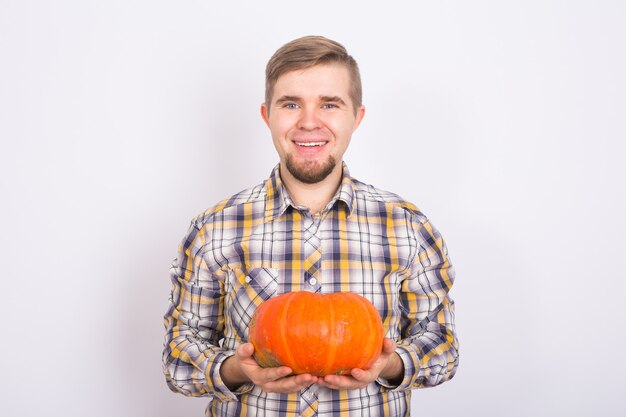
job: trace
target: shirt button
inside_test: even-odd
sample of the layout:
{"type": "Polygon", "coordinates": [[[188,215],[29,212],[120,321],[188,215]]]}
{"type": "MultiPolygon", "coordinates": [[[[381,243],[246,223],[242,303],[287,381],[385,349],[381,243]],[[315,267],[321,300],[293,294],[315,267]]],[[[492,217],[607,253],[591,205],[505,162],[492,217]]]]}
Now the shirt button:
{"type": "Polygon", "coordinates": [[[313,277],[313,279],[312,277],[309,281],[309,284],[313,286],[317,284],[317,279],[313,277]]]}
{"type": "Polygon", "coordinates": [[[245,277],[245,282],[248,283],[252,282],[251,281],[251,278],[248,276],[245,277]]]}

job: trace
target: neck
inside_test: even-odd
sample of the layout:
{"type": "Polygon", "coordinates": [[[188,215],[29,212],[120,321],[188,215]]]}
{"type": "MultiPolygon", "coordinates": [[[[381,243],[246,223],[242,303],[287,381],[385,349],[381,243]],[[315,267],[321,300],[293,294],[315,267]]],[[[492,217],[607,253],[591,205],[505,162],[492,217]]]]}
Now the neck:
{"type": "Polygon", "coordinates": [[[337,164],[337,166],[323,181],[312,184],[307,184],[300,181],[293,177],[281,163],[280,172],[281,179],[289,194],[294,204],[308,208],[314,214],[321,212],[328,204],[335,194],[341,183],[343,169],[341,164],[337,164]]]}

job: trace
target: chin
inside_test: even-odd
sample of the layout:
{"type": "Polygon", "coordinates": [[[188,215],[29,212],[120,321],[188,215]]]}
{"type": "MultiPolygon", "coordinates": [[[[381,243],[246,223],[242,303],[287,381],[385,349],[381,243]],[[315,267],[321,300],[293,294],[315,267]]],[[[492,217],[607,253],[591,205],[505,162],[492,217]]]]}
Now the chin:
{"type": "Polygon", "coordinates": [[[293,177],[299,181],[306,184],[313,184],[321,182],[327,178],[334,170],[337,164],[336,160],[331,155],[325,163],[312,163],[296,164],[290,154],[286,159],[286,168],[293,177]]]}

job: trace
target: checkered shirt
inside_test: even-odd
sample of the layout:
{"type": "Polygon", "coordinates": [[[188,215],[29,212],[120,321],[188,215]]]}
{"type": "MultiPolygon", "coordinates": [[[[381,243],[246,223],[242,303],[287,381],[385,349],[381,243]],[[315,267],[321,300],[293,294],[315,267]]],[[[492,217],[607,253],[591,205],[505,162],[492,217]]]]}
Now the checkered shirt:
{"type": "Polygon", "coordinates": [[[206,416],[409,416],[411,389],[434,386],[453,378],[458,364],[458,345],[454,323],[454,303],[448,295],[455,275],[440,234],[417,208],[394,194],[382,191],[352,178],[344,164],[342,182],[334,197],[322,212],[313,216],[306,208],[293,204],[281,180],[278,165],[262,184],[239,193],[201,214],[193,220],[171,269],[172,288],[169,307],[164,318],[166,332],[163,356],[164,371],[169,389],[190,396],[206,396],[210,398],[206,416]],[[220,378],[220,366],[247,337],[251,316],[260,303],[276,295],[292,291],[308,291],[320,293],[353,292],[362,295],[373,303],[382,318],[386,337],[394,339],[405,370],[403,381],[395,387],[381,378],[362,389],[334,390],[314,384],[294,394],[267,393],[249,382],[232,392],[220,378]]]}

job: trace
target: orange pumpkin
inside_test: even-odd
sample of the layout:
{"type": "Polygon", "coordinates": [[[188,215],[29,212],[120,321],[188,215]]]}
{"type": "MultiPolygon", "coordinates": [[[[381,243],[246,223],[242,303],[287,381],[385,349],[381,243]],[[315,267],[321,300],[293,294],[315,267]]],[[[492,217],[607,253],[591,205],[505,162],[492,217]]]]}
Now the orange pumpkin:
{"type": "Polygon", "coordinates": [[[352,368],[369,369],[381,354],[384,336],[382,321],[377,311],[370,301],[357,294],[351,293],[336,293],[324,295],[308,292],[293,292],[280,295],[263,302],[254,313],[249,328],[249,341],[254,345],[256,361],[263,367],[289,366],[297,374],[309,373],[318,376],[333,374],[348,374],[352,368]]]}

